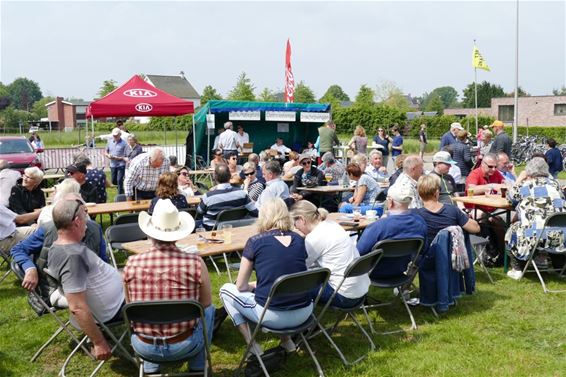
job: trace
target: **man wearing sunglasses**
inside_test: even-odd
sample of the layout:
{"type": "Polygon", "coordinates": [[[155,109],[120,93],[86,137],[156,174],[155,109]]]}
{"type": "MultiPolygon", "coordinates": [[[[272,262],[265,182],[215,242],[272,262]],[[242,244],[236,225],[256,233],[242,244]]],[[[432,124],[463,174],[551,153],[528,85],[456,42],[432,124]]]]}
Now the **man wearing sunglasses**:
{"type": "Polygon", "coordinates": [[[56,204],[53,210],[53,221],[57,229],[58,237],[49,251],[48,268],[56,280],[60,282],[68,302],[73,324],[81,328],[93,343],[93,355],[100,360],[107,360],[111,355],[111,350],[95,321],[107,322],[116,320],[120,316],[121,308],[125,300],[121,275],[117,270],[102,260],[91,250],[81,242],[85,235],[87,227],[88,216],[83,201],[65,198],[56,204]]]}
{"type": "Polygon", "coordinates": [[[314,166],[312,164],[312,159],[310,155],[306,154],[301,154],[299,157],[299,161],[302,168],[298,170],[294,177],[293,184],[290,190],[294,199],[299,200],[303,199],[311,201],[314,205],[320,206],[321,196],[311,192],[298,190],[299,187],[308,187],[323,186],[325,183],[324,178],[324,174],[314,166]]]}

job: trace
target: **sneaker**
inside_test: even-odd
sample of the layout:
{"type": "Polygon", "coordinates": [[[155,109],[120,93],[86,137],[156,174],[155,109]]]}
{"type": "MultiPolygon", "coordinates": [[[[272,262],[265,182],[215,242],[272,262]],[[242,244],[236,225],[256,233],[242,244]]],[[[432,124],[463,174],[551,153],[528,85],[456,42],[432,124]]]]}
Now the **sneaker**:
{"type": "Polygon", "coordinates": [[[251,347],[248,351],[247,356],[246,354],[246,359],[250,358],[253,354],[254,355],[257,357],[261,357],[262,354],[263,356],[263,351],[261,347],[258,343],[254,341],[253,345],[251,347]]]}
{"type": "MultiPolygon", "coordinates": [[[[406,301],[409,301],[410,299],[410,295],[411,291],[404,289],[402,293],[403,296],[406,301]]],[[[399,290],[398,288],[394,288],[393,291],[394,296],[399,296],[399,290]]]]}
{"type": "Polygon", "coordinates": [[[285,341],[280,343],[280,346],[284,349],[286,353],[291,353],[296,351],[296,346],[294,342],[291,338],[290,338],[285,341]]]}
{"type": "Polygon", "coordinates": [[[522,271],[518,270],[510,270],[507,272],[507,276],[515,280],[520,280],[523,276],[523,275],[522,271]]]}

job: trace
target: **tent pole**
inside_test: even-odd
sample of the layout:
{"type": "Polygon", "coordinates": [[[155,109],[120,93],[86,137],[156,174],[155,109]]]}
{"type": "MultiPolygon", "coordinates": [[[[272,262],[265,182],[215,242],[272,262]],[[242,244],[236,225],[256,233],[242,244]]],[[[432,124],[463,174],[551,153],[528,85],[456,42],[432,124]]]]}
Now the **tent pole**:
{"type": "Polygon", "coordinates": [[[196,170],[196,138],[195,127],[194,112],[192,115],[192,123],[193,141],[193,169],[196,170]]]}
{"type": "Polygon", "coordinates": [[[178,160],[178,137],[177,122],[177,118],[175,115],[173,124],[175,129],[175,154],[178,160]]]}
{"type": "MultiPolygon", "coordinates": [[[[95,137],[94,124],[94,120],[92,114],[91,117],[91,121],[92,137],[92,148],[94,148],[96,147],[95,142],[95,137]]],[[[88,126],[87,127],[88,129],[88,126]]]]}
{"type": "Polygon", "coordinates": [[[167,125],[165,121],[164,124],[164,147],[167,146],[167,125]]]}

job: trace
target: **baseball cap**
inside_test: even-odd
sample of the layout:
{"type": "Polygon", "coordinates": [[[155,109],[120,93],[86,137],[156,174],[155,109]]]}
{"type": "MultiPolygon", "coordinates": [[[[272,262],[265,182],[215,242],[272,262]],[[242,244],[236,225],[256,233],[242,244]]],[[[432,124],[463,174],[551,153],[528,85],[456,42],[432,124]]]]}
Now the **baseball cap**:
{"type": "Polygon", "coordinates": [[[450,129],[453,129],[464,130],[464,129],[460,123],[456,122],[452,123],[450,127],[452,128],[450,129]]]}
{"type": "Polygon", "coordinates": [[[388,191],[387,196],[391,198],[396,202],[406,204],[410,203],[412,200],[412,192],[410,188],[407,184],[395,184],[390,187],[388,191]]]}
{"type": "Polygon", "coordinates": [[[80,164],[73,164],[66,167],[66,172],[69,173],[82,172],[80,173],[86,174],[87,170],[86,169],[86,165],[78,163],[80,164]]]}
{"type": "Polygon", "coordinates": [[[433,163],[438,162],[444,163],[452,165],[457,165],[457,162],[453,160],[449,152],[445,151],[439,151],[434,155],[432,159],[433,163]]]}
{"type": "Polygon", "coordinates": [[[311,160],[311,155],[307,154],[303,154],[299,155],[299,162],[301,162],[306,159],[311,160]]]}
{"type": "Polygon", "coordinates": [[[121,135],[121,130],[118,128],[114,128],[112,131],[112,136],[116,136],[121,135]]]}
{"type": "Polygon", "coordinates": [[[328,151],[329,152],[324,153],[321,158],[322,162],[327,162],[334,161],[334,156],[332,152],[328,151]]]}
{"type": "Polygon", "coordinates": [[[501,121],[498,120],[494,121],[491,125],[491,127],[504,127],[504,123],[501,121]]]}

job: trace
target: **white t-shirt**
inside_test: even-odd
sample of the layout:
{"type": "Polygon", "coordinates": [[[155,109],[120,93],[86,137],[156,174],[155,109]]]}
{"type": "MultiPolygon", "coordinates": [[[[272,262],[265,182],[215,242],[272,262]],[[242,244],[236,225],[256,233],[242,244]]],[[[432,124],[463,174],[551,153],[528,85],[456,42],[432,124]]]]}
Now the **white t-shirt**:
{"type": "MultiPolygon", "coordinates": [[[[14,221],[17,215],[5,206],[0,204],[0,240],[4,239],[11,235],[16,229],[16,225],[14,221]]],[[[9,250],[6,251],[9,253],[9,250]]]]}
{"type": "Polygon", "coordinates": [[[9,169],[3,169],[0,173],[0,204],[4,206],[8,206],[12,187],[16,185],[17,182],[21,175],[18,171],[9,169]]]}
{"type": "Polygon", "coordinates": [[[237,148],[237,139],[236,137],[237,133],[230,129],[226,129],[225,131],[218,136],[218,147],[224,150],[236,150],[237,148]]]}
{"type": "MultiPolygon", "coordinates": [[[[328,282],[334,290],[342,279],[346,268],[351,262],[359,257],[359,252],[348,234],[339,224],[331,221],[322,221],[305,237],[305,244],[308,256],[306,262],[308,268],[321,267],[331,269],[331,275],[328,282]]],[[[353,299],[361,297],[367,293],[369,288],[370,282],[368,274],[359,276],[348,278],[342,285],[339,291],[341,295],[347,298],[353,299]]]]}
{"type": "Polygon", "coordinates": [[[284,145],[278,145],[275,143],[269,148],[275,150],[282,154],[288,153],[292,150],[284,145]]]}
{"type": "Polygon", "coordinates": [[[249,143],[249,134],[245,132],[241,136],[239,132],[237,132],[236,135],[236,139],[238,142],[240,146],[240,151],[243,147],[244,143],[249,143]]]}

